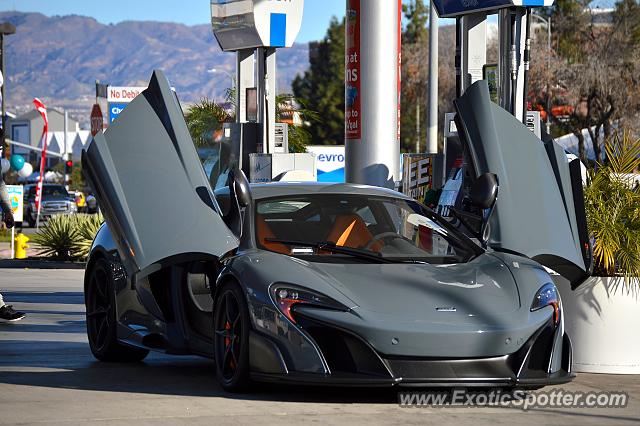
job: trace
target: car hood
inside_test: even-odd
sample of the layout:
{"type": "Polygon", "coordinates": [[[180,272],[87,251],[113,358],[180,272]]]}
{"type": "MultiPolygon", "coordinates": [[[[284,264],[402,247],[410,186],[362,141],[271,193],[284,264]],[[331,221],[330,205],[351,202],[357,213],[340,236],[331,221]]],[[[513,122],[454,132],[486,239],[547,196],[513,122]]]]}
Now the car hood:
{"type": "Polygon", "coordinates": [[[353,311],[367,316],[371,314],[380,319],[387,316],[395,321],[424,321],[432,323],[496,323],[495,316],[512,312],[518,310],[521,306],[517,285],[506,265],[493,256],[485,254],[468,263],[448,265],[412,264],[355,264],[309,263],[308,267],[321,276],[325,282],[354,302],[353,311]]]}

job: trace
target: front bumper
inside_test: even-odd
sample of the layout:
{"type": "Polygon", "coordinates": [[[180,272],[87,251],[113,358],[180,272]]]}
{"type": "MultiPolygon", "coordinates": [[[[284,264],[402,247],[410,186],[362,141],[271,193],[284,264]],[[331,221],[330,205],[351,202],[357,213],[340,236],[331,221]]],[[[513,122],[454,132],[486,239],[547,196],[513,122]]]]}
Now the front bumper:
{"type": "MultiPolygon", "coordinates": [[[[339,386],[384,387],[394,386],[409,387],[462,387],[537,388],[570,382],[575,376],[571,371],[572,348],[569,337],[565,334],[561,336],[562,351],[554,351],[554,342],[560,330],[550,321],[534,333],[518,351],[504,356],[484,358],[428,358],[388,356],[377,352],[362,339],[350,332],[307,318],[302,318],[302,327],[315,342],[326,363],[328,374],[303,373],[289,370],[286,360],[287,356],[279,351],[278,345],[272,343],[251,345],[251,359],[272,360],[274,362],[252,362],[252,378],[258,381],[280,383],[339,386]],[[554,353],[561,355],[560,368],[556,371],[550,372],[554,353]]],[[[261,339],[269,340],[254,333],[253,340],[261,339]]]]}

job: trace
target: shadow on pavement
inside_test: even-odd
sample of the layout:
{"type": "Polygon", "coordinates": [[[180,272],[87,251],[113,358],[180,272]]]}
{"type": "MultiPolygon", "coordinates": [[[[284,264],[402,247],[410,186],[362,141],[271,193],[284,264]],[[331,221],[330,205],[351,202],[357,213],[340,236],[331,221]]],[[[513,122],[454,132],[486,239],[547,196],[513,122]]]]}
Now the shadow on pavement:
{"type": "Polygon", "coordinates": [[[256,384],[257,393],[239,394],[230,394],[221,389],[214,378],[213,361],[198,357],[172,356],[160,354],[152,354],[143,362],[129,364],[119,363],[102,363],[94,360],[86,343],[74,343],[50,341],[31,342],[4,340],[2,354],[0,358],[0,383],[53,388],[79,389],[93,391],[121,392],[209,397],[221,397],[246,400],[340,403],[397,403],[396,393],[389,389],[361,389],[297,387],[256,384]]]}

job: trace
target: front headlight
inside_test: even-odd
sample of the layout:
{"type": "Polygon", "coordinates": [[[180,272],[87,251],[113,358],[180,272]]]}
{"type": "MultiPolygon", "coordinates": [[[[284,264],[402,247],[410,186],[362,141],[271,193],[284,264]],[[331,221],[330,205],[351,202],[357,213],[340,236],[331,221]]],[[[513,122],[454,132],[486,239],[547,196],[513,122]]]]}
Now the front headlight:
{"type": "Polygon", "coordinates": [[[556,286],[552,283],[547,283],[540,288],[534,298],[530,310],[533,312],[541,309],[547,306],[552,306],[554,309],[554,322],[556,326],[559,324],[561,309],[560,300],[556,286]]]}
{"type": "Polygon", "coordinates": [[[292,323],[296,324],[296,321],[292,314],[292,310],[294,306],[299,304],[341,311],[349,311],[348,307],[326,296],[311,290],[302,287],[286,284],[274,284],[270,289],[272,299],[279,309],[292,323]]]}

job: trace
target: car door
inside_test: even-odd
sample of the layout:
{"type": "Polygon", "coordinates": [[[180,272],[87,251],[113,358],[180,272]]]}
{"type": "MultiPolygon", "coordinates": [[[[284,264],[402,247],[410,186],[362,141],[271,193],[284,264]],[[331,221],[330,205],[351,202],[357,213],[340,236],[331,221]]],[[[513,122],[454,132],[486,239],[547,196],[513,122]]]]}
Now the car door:
{"type": "Polygon", "coordinates": [[[486,81],[480,81],[471,86],[462,97],[454,102],[457,113],[456,121],[476,178],[484,173],[494,173],[498,176],[499,188],[495,209],[489,221],[490,231],[488,244],[495,249],[516,252],[527,256],[554,270],[569,280],[575,288],[589,275],[592,265],[579,167],[579,161],[569,162],[562,148],[551,140],[541,141],[517,119],[490,100],[488,87],[486,81]]]}
{"type": "Polygon", "coordinates": [[[180,105],[163,72],[155,71],[148,88],[131,102],[105,132],[98,133],[83,154],[83,167],[98,200],[128,273],[139,278],[173,263],[212,257],[219,258],[238,246],[238,239],[225,225],[187,128],[180,105]]]}

